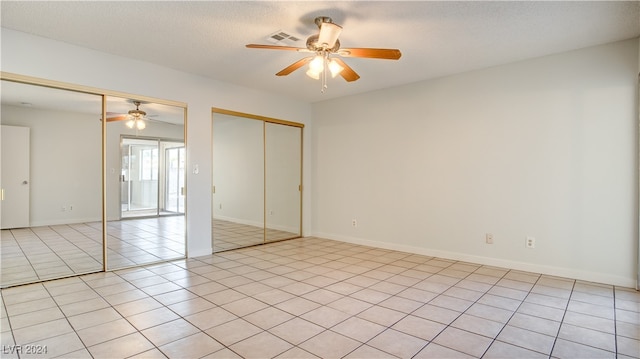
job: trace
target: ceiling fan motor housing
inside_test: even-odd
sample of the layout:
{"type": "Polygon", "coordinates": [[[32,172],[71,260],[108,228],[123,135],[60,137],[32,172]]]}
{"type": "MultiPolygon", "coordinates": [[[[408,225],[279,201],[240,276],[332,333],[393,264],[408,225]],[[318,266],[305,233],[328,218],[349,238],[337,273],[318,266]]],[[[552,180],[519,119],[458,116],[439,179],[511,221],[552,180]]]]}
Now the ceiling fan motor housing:
{"type": "Polygon", "coordinates": [[[321,46],[318,45],[319,34],[314,34],[316,35],[311,35],[307,40],[306,45],[309,50],[316,52],[320,51],[337,52],[340,48],[340,44],[339,40],[335,40],[335,45],[331,48],[330,49],[326,49],[321,46]]]}
{"type": "Polygon", "coordinates": [[[329,17],[323,16],[319,16],[314,19],[314,23],[318,26],[319,29],[321,27],[322,23],[333,23],[332,19],[329,17]]]}
{"type": "Polygon", "coordinates": [[[136,107],[136,109],[134,110],[130,110],[129,109],[128,114],[133,116],[136,117],[144,117],[146,116],[146,112],[139,110],[139,105],[142,103],[138,101],[135,101],[133,102],[136,107]]]}

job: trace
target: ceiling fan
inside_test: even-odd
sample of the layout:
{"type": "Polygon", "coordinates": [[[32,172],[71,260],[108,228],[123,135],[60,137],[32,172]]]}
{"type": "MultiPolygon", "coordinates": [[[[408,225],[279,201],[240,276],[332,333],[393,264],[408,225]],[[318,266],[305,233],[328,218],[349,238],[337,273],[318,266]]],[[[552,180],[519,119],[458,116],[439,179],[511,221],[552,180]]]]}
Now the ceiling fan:
{"type": "Polygon", "coordinates": [[[136,108],[135,110],[129,110],[127,114],[107,113],[107,115],[111,115],[113,117],[107,117],[107,122],[123,121],[127,121],[126,126],[130,128],[136,128],[139,130],[143,130],[146,126],[144,120],[148,120],[146,112],[139,109],[141,102],[139,101],[132,101],[136,108]]]}
{"type": "Polygon", "coordinates": [[[370,58],[393,60],[398,60],[401,56],[400,50],[396,49],[364,48],[341,48],[339,39],[338,38],[342,30],[342,27],[334,23],[330,17],[322,16],[315,18],[314,22],[319,28],[319,33],[309,37],[306,42],[306,48],[283,46],[252,44],[245,45],[249,48],[283,50],[314,53],[315,55],[304,58],[288,66],[276,74],[278,76],[286,76],[308,63],[310,67],[306,74],[315,79],[322,79],[322,93],[326,88],[326,76],[329,71],[333,78],[339,74],[347,81],[350,82],[358,80],[360,76],[339,57],[351,57],[370,58]]]}

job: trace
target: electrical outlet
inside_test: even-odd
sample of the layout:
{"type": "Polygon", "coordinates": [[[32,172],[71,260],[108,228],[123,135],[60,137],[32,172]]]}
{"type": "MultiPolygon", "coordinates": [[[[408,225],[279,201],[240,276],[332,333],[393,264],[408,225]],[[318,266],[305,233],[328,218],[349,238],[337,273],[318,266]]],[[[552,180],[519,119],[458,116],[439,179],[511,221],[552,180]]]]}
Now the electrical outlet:
{"type": "Polygon", "coordinates": [[[489,233],[486,233],[485,237],[486,243],[487,244],[492,244],[494,243],[493,238],[493,234],[489,233]]]}
{"type": "Polygon", "coordinates": [[[536,243],[536,239],[533,237],[528,236],[527,238],[526,236],[526,244],[525,242],[526,248],[532,249],[535,248],[536,243]]]}
{"type": "Polygon", "coordinates": [[[62,206],[61,208],[61,212],[65,212],[67,210],[65,206],[62,206]]]}
{"type": "Polygon", "coordinates": [[[353,227],[357,227],[357,221],[356,219],[352,219],[352,225],[353,227]]]}

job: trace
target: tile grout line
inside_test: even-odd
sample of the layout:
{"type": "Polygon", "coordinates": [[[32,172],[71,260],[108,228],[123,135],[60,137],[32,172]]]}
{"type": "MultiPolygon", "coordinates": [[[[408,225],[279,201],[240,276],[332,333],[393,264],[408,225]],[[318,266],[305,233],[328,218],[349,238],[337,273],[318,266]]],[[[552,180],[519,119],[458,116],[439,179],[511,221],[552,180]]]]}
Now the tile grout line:
{"type": "MultiPolygon", "coordinates": [[[[84,253],[90,258],[97,260],[83,249],[77,246],[76,243],[66,237],[54,228],[54,226],[47,226],[50,230],[54,232],[67,242],[71,244],[80,250],[84,253]]],[[[45,245],[50,248],[52,252],[56,254],[56,255],[73,274],[80,274],[76,270],[69,265],[65,259],[58,254],[58,252],[42,240],[45,245]]],[[[93,240],[88,236],[69,225],[63,225],[80,234],[84,237],[88,239],[93,240]]],[[[98,261],[95,262],[100,265],[102,264],[98,261]]],[[[35,232],[33,233],[40,238],[35,232]]],[[[38,278],[41,279],[43,278],[38,278]]]]}
{"type": "Polygon", "coordinates": [[[551,351],[549,354],[549,358],[551,358],[554,350],[561,330],[563,325],[566,314],[568,310],[569,304],[570,304],[572,295],[575,288],[576,281],[575,280],[572,286],[571,292],[567,301],[567,303],[564,309],[562,318],[554,339],[551,351]]]}
{"type": "MultiPolygon", "coordinates": [[[[35,275],[35,276],[39,278],[39,275],[35,268],[34,269],[33,264],[31,261],[28,257],[27,254],[24,249],[20,242],[18,241],[13,232],[14,231],[10,229],[9,231],[11,232],[12,236],[16,242],[16,243],[25,257],[25,258],[28,262],[35,275]]],[[[39,240],[40,240],[39,236],[38,239],[39,240]]]]}
{"type": "MultiPolygon", "coordinates": [[[[445,294],[451,288],[459,288],[464,289],[482,294],[470,305],[419,350],[416,353],[417,355],[446,329],[453,326],[451,324],[467,312],[475,304],[494,288],[503,287],[497,284],[509,274],[515,270],[507,269],[499,278],[490,275],[486,275],[498,279],[487,289],[483,292],[456,286],[473,274],[475,274],[484,267],[490,267],[480,265],[471,272],[461,271],[467,273],[464,277],[460,278],[441,273],[456,264],[465,264],[466,262],[460,262],[460,261],[449,262],[449,264],[446,267],[442,267],[436,273],[424,272],[425,277],[413,279],[420,279],[420,281],[409,285],[390,282],[389,279],[415,269],[414,268],[437,258],[436,257],[428,257],[428,259],[419,263],[405,260],[413,254],[408,254],[401,257],[394,258],[393,260],[388,260],[384,262],[379,262],[372,258],[366,258],[365,253],[372,250],[348,255],[338,259],[331,259],[321,264],[315,264],[307,261],[313,257],[304,256],[302,259],[290,259],[295,256],[291,253],[292,249],[285,246],[281,246],[285,253],[284,255],[277,255],[275,258],[261,259],[262,257],[275,255],[273,251],[260,250],[258,253],[251,252],[249,254],[243,252],[242,255],[221,257],[225,261],[221,263],[231,262],[239,265],[227,268],[219,267],[216,265],[196,258],[193,259],[181,259],[180,261],[159,263],[153,266],[164,267],[164,266],[175,266],[177,268],[175,271],[164,272],[161,270],[158,273],[145,267],[139,267],[133,271],[146,270],[153,274],[148,277],[161,277],[163,279],[163,283],[140,286],[132,282],[134,279],[128,279],[123,276],[130,272],[125,268],[123,271],[113,271],[113,275],[116,276],[124,283],[127,283],[136,289],[144,293],[147,298],[153,298],[160,305],[160,307],[168,309],[180,318],[190,323],[186,318],[156,298],[158,295],[174,291],[173,289],[167,292],[158,293],[158,294],[150,294],[143,289],[152,286],[170,283],[176,285],[179,288],[174,290],[184,290],[196,296],[196,298],[200,298],[214,305],[214,308],[221,308],[224,309],[221,305],[215,304],[201,295],[191,291],[191,285],[188,284],[179,284],[181,281],[191,276],[197,276],[207,279],[207,282],[200,284],[215,283],[229,290],[236,290],[238,286],[229,286],[219,282],[218,279],[211,279],[191,270],[187,263],[191,260],[196,261],[198,263],[203,264],[192,268],[199,268],[203,266],[212,266],[217,269],[213,271],[209,271],[205,273],[212,273],[219,270],[228,272],[230,275],[221,279],[236,277],[246,278],[250,282],[245,284],[261,283],[262,279],[253,279],[247,275],[261,271],[268,271],[268,269],[260,268],[260,266],[253,266],[259,263],[267,262],[275,265],[269,268],[290,267],[294,270],[283,274],[268,272],[273,275],[272,277],[284,277],[298,284],[303,283],[316,288],[308,292],[305,292],[299,295],[291,292],[283,291],[294,296],[294,298],[302,298],[302,299],[310,300],[322,308],[340,299],[349,297],[357,300],[358,299],[350,296],[365,289],[378,290],[371,288],[379,283],[390,283],[404,287],[404,289],[394,294],[386,291],[378,291],[390,296],[387,299],[372,304],[371,302],[365,302],[369,304],[369,307],[355,314],[343,312],[349,315],[346,319],[333,324],[329,328],[321,325],[323,331],[309,338],[297,345],[294,344],[283,338],[276,336],[289,344],[293,347],[285,350],[283,353],[294,348],[307,351],[302,348],[299,345],[326,331],[337,333],[332,330],[336,326],[353,317],[373,307],[381,307],[405,314],[399,319],[392,324],[384,326],[384,330],[373,337],[364,342],[360,342],[359,340],[355,340],[361,344],[345,355],[348,355],[366,344],[385,331],[393,328],[391,327],[439,297],[445,295],[446,297],[448,294],[445,294]],[[391,298],[398,297],[398,294],[409,288],[413,288],[420,290],[414,286],[421,282],[437,274],[448,278],[457,279],[455,283],[448,285],[448,288],[438,293],[427,291],[436,295],[437,296],[426,302],[420,302],[421,306],[408,312],[387,307],[380,304],[391,298]],[[338,278],[330,278],[335,279],[336,281],[328,285],[319,286],[305,282],[312,278],[318,277],[329,272],[324,272],[324,273],[308,272],[313,275],[303,279],[290,278],[286,275],[297,271],[306,271],[306,268],[312,268],[312,266],[322,266],[324,264],[341,261],[339,259],[354,258],[359,261],[347,263],[345,260],[340,263],[345,264],[341,270],[328,266],[326,268],[330,268],[331,271],[342,271],[346,273],[349,273],[350,277],[338,280],[338,278]],[[304,295],[311,293],[317,290],[326,290],[341,296],[340,298],[324,303],[324,301],[321,302],[316,302],[316,301],[304,297],[304,295]],[[334,284],[344,282],[360,288],[359,290],[346,295],[339,292],[334,292],[333,290],[327,289],[328,286],[334,284]],[[411,267],[397,266],[404,269],[401,272],[390,271],[388,272],[380,269],[388,265],[392,266],[395,263],[401,261],[413,263],[411,267]],[[366,262],[374,262],[376,265],[372,267],[369,266],[359,266],[368,270],[362,272],[353,273],[353,272],[344,271],[343,269],[350,266],[358,266],[358,263],[366,262]],[[352,278],[365,277],[373,282],[365,286],[353,284],[346,281],[350,280],[352,278]],[[391,275],[381,280],[379,276],[366,276],[367,273],[378,271],[391,275]],[[294,263],[306,262],[311,265],[310,267],[296,268],[289,265],[294,263]],[[185,271],[190,275],[177,278],[169,276],[171,273],[185,271]],[[255,269],[247,272],[234,272],[233,269],[248,266],[255,269]],[[289,259],[288,261],[284,261],[284,259],[289,259]],[[260,259],[259,261],[254,261],[260,259]]],[[[532,293],[536,285],[538,285],[542,279],[546,277],[537,273],[538,277],[534,283],[532,284],[524,298],[519,300],[518,307],[515,309],[509,318],[502,326],[501,330],[492,339],[491,343],[482,355],[484,357],[495,341],[497,341],[497,338],[532,293]]],[[[116,309],[115,306],[108,301],[95,288],[89,284],[90,281],[80,278],[80,282],[93,290],[100,299],[104,300],[109,306],[131,325],[137,333],[150,342],[154,348],[160,351],[159,347],[142,333],[142,330],[139,330],[129,321],[129,318],[116,309]]],[[[569,305],[576,290],[577,281],[573,279],[572,288],[561,320],[551,348],[551,352],[548,354],[550,358],[569,307],[569,305]]],[[[252,298],[266,305],[267,307],[239,316],[234,313],[234,316],[237,316],[238,319],[241,319],[251,323],[247,319],[244,319],[248,315],[267,308],[280,309],[274,305],[256,298],[254,298],[255,294],[245,294],[244,292],[238,291],[239,293],[242,293],[245,298],[252,298]]],[[[616,307],[617,307],[615,302],[616,294],[615,287],[613,287],[614,296],[613,296],[614,306],[613,307],[614,312],[614,337],[616,342],[615,343],[615,354],[617,355],[617,319],[616,307]]],[[[234,345],[250,338],[254,337],[265,332],[270,333],[270,331],[275,326],[270,326],[267,330],[260,327],[260,332],[249,336],[231,344],[234,345]]],[[[78,333],[69,321],[69,317],[62,312],[67,322],[74,331],[88,353],[88,348],[78,333]]],[[[199,333],[204,333],[227,349],[237,354],[230,347],[220,342],[203,330],[197,327],[199,333]]],[[[276,325],[280,325],[298,317],[302,320],[307,320],[301,317],[303,315],[315,310],[314,308],[298,315],[293,315],[292,318],[276,325]]],[[[50,298],[52,298],[56,304],[56,306],[61,311],[62,309],[51,293],[50,288],[43,286],[50,298]]],[[[322,249],[320,257],[328,256],[337,253],[338,251],[329,251],[322,249]]],[[[264,284],[271,289],[268,290],[282,290],[282,287],[264,284]]],[[[303,249],[317,251],[319,249],[314,247],[313,242],[308,247],[308,249],[303,249]]],[[[503,298],[518,300],[519,299],[503,296],[499,294],[491,294],[503,298]]],[[[107,340],[104,343],[122,337],[122,336],[107,340]]],[[[13,337],[13,328],[11,328],[11,334],[15,342],[15,337],[13,337]]],[[[401,331],[400,332],[413,337],[413,335],[401,331]]],[[[480,336],[484,336],[483,334],[469,332],[480,336]]],[[[3,304],[6,312],[6,304],[3,299],[3,304]]],[[[508,289],[519,290],[514,288],[504,287],[508,289]]],[[[197,333],[191,334],[183,338],[186,338],[197,333]]],[[[549,295],[546,294],[539,294],[546,297],[549,295]]],[[[385,350],[376,348],[378,350],[386,352],[385,350]]],[[[104,286],[117,285],[116,283],[104,286]]],[[[438,306],[440,308],[449,309],[445,307],[438,306]]],[[[453,296],[462,300],[466,299],[453,296]]],[[[128,301],[124,303],[129,303],[135,301],[128,301]]],[[[7,311],[7,319],[10,319],[7,311]]],[[[213,294],[222,290],[214,291],[213,294]]],[[[165,323],[152,326],[151,328],[165,323]]],[[[367,319],[361,318],[362,320],[368,321],[367,319]]],[[[400,297],[401,298],[409,300],[411,299],[400,297]]],[[[281,303],[288,300],[277,302],[281,303]]],[[[520,282],[519,280],[516,279],[513,280],[520,282]]],[[[547,306],[546,304],[540,304],[544,306],[547,306]]],[[[343,336],[350,338],[348,335],[343,336]]],[[[180,301],[175,303],[179,303],[184,301],[180,301]]],[[[139,280],[147,277],[142,277],[139,280]]],[[[209,256],[213,257],[213,254],[209,256]]],[[[198,284],[192,286],[198,286],[198,284]]],[[[4,297],[4,291],[3,291],[3,297],[4,297]]],[[[467,314],[476,317],[471,314],[467,314]]],[[[468,331],[464,329],[460,330],[468,331]]],[[[200,312],[193,313],[196,314],[200,312]]],[[[103,323],[97,325],[102,325],[103,323]]],[[[458,329],[457,327],[452,327],[458,329]]],[[[339,333],[336,334],[343,335],[339,333]]],[[[451,348],[448,349],[455,350],[451,348]]]]}
{"type": "MultiPolygon", "coordinates": [[[[48,244],[33,230],[29,228],[29,233],[40,242],[37,247],[47,248],[48,252],[56,256],[71,273],[50,278],[43,278],[33,265],[29,255],[24,250],[21,244],[12,233],[12,237],[22,253],[22,257],[26,259],[34,274],[35,279],[31,279],[31,282],[19,282],[7,285],[6,288],[22,285],[36,283],[73,276],[77,276],[87,274],[87,272],[83,272],[73,269],[67,261],[57,251],[48,244]]],[[[60,226],[68,228],[72,231],[81,235],[83,240],[87,240],[92,242],[101,246],[102,241],[93,238],[86,233],[79,230],[73,225],[66,224],[64,225],[53,225],[45,226],[47,229],[58,235],[59,238],[69,243],[87,255],[87,257],[101,263],[101,258],[96,258],[77,244],[75,241],[54,228],[60,226]]],[[[128,240],[118,237],[114,237],[119,241],[133,246],[149,255],[159,258],[159,261],[171,261],[179,258],[163,258],[156,255],[128,240]]],[[[151,235],[158,235],[146,228],[144,222],[135,227],[151,235]]],[[[92,226],[91,222],[77,223],[93,230],[99,230],[92,226]]],[[[126,253],[109,249],[117,255],[126,257],[126,253]]],[[[134,266],[139,266],[152,263],[140,263],[132,262],[134,266]]],[[[176,252],[170,247],[162,247],[174,252],[176,252]]],[[[174,242],[178,242],[166,237],[161,237],[174,242]]],[[[155,229],[159,228],[162,224],[158,226],[149,227],[155,229]]],[[[145,237],[139,240],[146,241],[145,237]]],[[[95,272],[95,270],[89,270],[89,272],[95,272]]],[[[179,255],[184,257],[184,253],[179,255]]]]}
{"type": "MultiPolygon", "coordinates": [[[[466,309],[460,313],[457,317],[448,324],[435,336],[429,342],[429,344],[425,345],[421,350],[417,352],[414,356],[418,354],[419,352],[423,350],[439,336],[446,330],[451,327],[455,329],[462,330],[468,332],[467,330],[462,329],[450,326],[453,323],[468,311],[468,309],[475,304],[478,304],[478,301],[492,289],[493,289],[499,281],[498,279],[491,287],[487,290],[466,309]]],[[[460,283],[462,280],[466,279],[474,273],[479,269],[483,267],[482,265],[462,279],[459,280],[456,284],[460,283]]],[[[443,347],[468,355],[472,354],[464,353],[453,348],[448,347],[444,346],[443,347]]],[[[503,279],[510,271],[506,271],[499,279],[503,279]]],[[[437,296],[427,303],[427,304],[434,300],[437,296]]],[[[502,327],[506,326],[506,321],[505,323],[502,327]]],[[[472,334],[480,335],[481,334],[473,333],[472,334]]],[[[491,346],[491,343],[485,351],[491,346]]],[[[439,294],[439,295],[443,295],[444,292],[439,294]]],[[[437,346],[441,344],[435,343],[437,346]]],[[[451,286],[452,288],[455,284],[451,286]]],[[[448,309],[450,308],[445,308],[448,309]]],[[[487,318],[482,318],[485,319],[487,318]]]]}
{"type": "Polygon", "coordinates": [[[617,359],[619,354],[618,351],[618,341],[617,326],[618,328],[617,321],[617,314],[616,293],[616,286],[612,286],[613,296],[613,314],[614,336],[614,343],[615,355],[617,359]]]}
{"type": "MultiPolygon", "coordinates": [[[[349,315],[349,318],[347,318],[341,321],[334,324],[330,327],[329,328],[319,325],[319,326],[324,329],[322,331],[306,339],[298,344],[294,344],[283,338],[279,338],[292,345],[294,346],[292,347],[298,348],[306,352],[309,352],[302,348],[301,349],[300,345],[320,335],[325,332],[330,331],[336,333],[330,329],[341,323],[347,320],[352,317],[354,317],[358,314],[354,315],[350,315],[350,313],[344,313],[349,315]]],[[[332,284],[334,284],[342,282],[344,282],[349,279],[354,278],[381,267],[385,265],[384,263],[376,262],[381,264],[378,266],[367,271],[359,274],[348,272],[346,272],[353,275],[349,277],[338,281],[332,284]]],[[[303,318],[302,319],[302,315],[309,313],[317,309],[318,308],[315,308],[300,314],[296,315],[292,313],[288,312],[286,312],[294,316],[290,319],[282,323],[281,323],[277,325],[281,325],[292,320],[296,318],[309,322],[307,319],[303,318]]],[[[333,301],[326,304],[324,304],[310,300],[311,301],[319,305],[322,307],[341,299],[337,299],[333,301]]],[[[353,350],[357,350],[360,347],[366,344],[364,343],[359,341],[359,340],[355,340],[361,343],[353,350]]],[[[302,296],[303,295],[298,295],[288,292],[286,292],[293,295],[298,298],[307,299],[302,296]]],[[[302,280],[295,280],[295,282],[299,283],[303,283],[307,284],[302,280]]],[[[339,293],[335,292],[334,293],[342,295],[344,297],[350,297],[350,295],[346,295],[339,293]]],[[[323,289],[325,288],[323,287],[319,288],[315,286],[313,286],[317,288],[311,291],[312,292],[316,290],[323,289]]],[[[279,309],[273,305],[263,302],[269,306],[274,308],[279,309]]],[[[339,260],[332,260],[325,262],[325,264],[331,262],[336,262],[339,260]]],[[[362,287],[362,289],[365,289],[370,287],[376,284],[373,284],[367,287],[362,287]]],[[[350,264],[346,264],[345,267],[352,265],[354,265],[357,263],[350,264]]],[[[358,313],[362,313],[370,308],[362,310],[362,311],[358,313]]],[[[277,289],[282,290],[282,289],[269,286],[272,287],[270,288],[277,289]]],[[[371,307],[378,305],[376,304],[372,304],[371,307]]],[[[320,275],[314,273],[316,277],[320,275]]],[[[242,340],[244,340],[249,339],[247,338],[253,337],[251,336],[249,337],[242,340]]],[[[330,289],[324,289],[332,292],[330,289]]],[[[360,260],[360,262],[366,261],[364,260],[360,260]]],[[[258,335],[259,333],[256,334],[252,336],[254,336],[258,335]]],[[[343,334],[337,333],[338,335],[342,335],[343,334]]],[[[386,329],[390,329],[390,327],[387,327],[386,329]]],[[[317,325],[319,324],[317,324],[310,322],[311,323],[317,325]]],[[[268,330],[263,330],[263,332],[267,331],[268,330]]],[[[257,270],[261,270],[258,267],[257,270]]],[[[363,319],[361,319],[367,321],[369,320],[363,319]]],[[[256,267],[251,266],[255,269],[256,267]]],[[[366,302],[370,305],[371,303],[366,302]]],[[[290,350],[289,348],[287,351],[290,350]]],[[[348,355],[349,353],[345,354],[348,355]]],[[[309,277],[312,278],[314,277],[309,277]]],[[[279,353],[282,354],[284,353],[279,353]]]]}
{"type": "MultiPolygon", "coordinates": [[[[525,302],[528,297],[532,292],[535,287],[543,276],[540,274],[534,283],[533,282],[531,287],[528,291],[526,296],[521,300],[519,305],[513,312],[513,313],[505,323],[501,329],[496,335],[481,357],[481,358],[485,356],[493,344],[493,343],[497,341],[502,342],[497,339],[502,332],[508,325],[511,320],[517,314],[519,309],[525,302]]],[[[504,342],[504,343],[518,347],[524,349],[539,353],[538,351],[525,348],[515,344],[509,343],[504,342]]],[[[547,354],[550,358],[551,353],[547,354]]],[[[532,330],[526,329],[528,332],[532,330]]],[[[523,327],[519,329],[524,329],[523,327]]],[[[508,271],[511,272],[511,270],[508,271]]]]}
{"type": "MultiPolygon", "coordinates": [[[[6,317],[8,324],[9,322],[9,330],[11,337],[13,345],[17,344],[15,338],[13,326],[11,325],[11,321],[9,313],[7,309],[6,303],[4,299],[4,295],[0,292],[0,297],[2,297],[2,305],[4,308],[5,313],[7,318],[6,317]]],[[[17,357],[20,358],[20,354],[16,353],[17,357]]],[[[4,348],[5,350],[4,344],[2,350],[4,355],[4,348]]]]}

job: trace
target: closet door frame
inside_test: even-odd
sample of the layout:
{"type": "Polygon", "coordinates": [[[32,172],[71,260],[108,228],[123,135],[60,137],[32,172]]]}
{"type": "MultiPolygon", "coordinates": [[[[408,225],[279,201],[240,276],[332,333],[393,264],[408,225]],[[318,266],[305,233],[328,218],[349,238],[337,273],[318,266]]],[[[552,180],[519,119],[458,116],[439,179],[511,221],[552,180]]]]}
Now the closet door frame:
{"type": "MultiPolygon", "coordinates": [[[[263,212],[263,240],[261,244],[273,243],[281,240],[268,241],[266,236],[267,228],[267,217],[266,164],[266,123],[295,127],[300,129],[300,146],[299,185],[298,189],[299,193],[299,207],[298,232],[296,237],[281,239],[286,240],[301,237],[303,232],[303,153],[304,144],[303,139],[304,124],[296,122],[284,120],[258,115],[229,110],[220,108],[212,107],[212,135],[215,130],[213,125],[216,115],[224,115],[260,121],[263,123],[263,144],[262,148],[263,154],[263,212]]],[[[215,165],[214,163],[211,170],[212,188],[212,194],[215,194],[215,183],[213,183],[213,171],[215,171],[215,165]]],[[[214,235],[212,230],[212,251],[215,253],[214,235]]],[[[214,147],[213,135],[212,137],[211,146],[211,153],[213,153],[214,147]]],[[[212,203],[212,225],[213,223],[213,201],[212,203]]],[[[242,248],[241,246],[233,249],[242,248]]]]}
{"type": "MultiPolygon", "coordinates": [[[[46,79],[25,75],[8,72],[0,71],[0,81],[4,81],[21,84],[74,92],[100,97],[101,113],[100,118],[107,118],[107,99],[112,98],[134,98],[145,102],[181,108],[184,114],[184,143],[186,149],[187,143],[186,137],[187,129],[187,104],[183,102],[159,99],[151,97],[124,92],[108,90],[87,86],[46,79]]],[[[101,157],[95,160],[101,161],[101,209],[100,228],[102,232],[101,236],[102,258],[101,268],[94,270],[59,276],[54,278],[36,279],[6,286],[0,283],[2,288],[18,285],[37,283],[54,279],[59,279],[93,273],[106,272],[130,267],[118,268],[112,269],[108,267],[108,246],[107,239],[108,235],[107,200],[107,177],[109,173],[107,169],[107,121],[101,121],[101,157]]],[[[187,232],[185,228],[184,237],[184,258],[188,258],[187,232]]],[[[186,207],[186,197],[185,200],[185,223],[187,218],[186,207]]],[[[131,267],[139,267],[144,264],[137,264],[131,267]]],[[[155,263],[167,262],[165,260],[161,260],[155,263]]],[[[154,263],[144,263],[145,265],[154,263]]]]}

